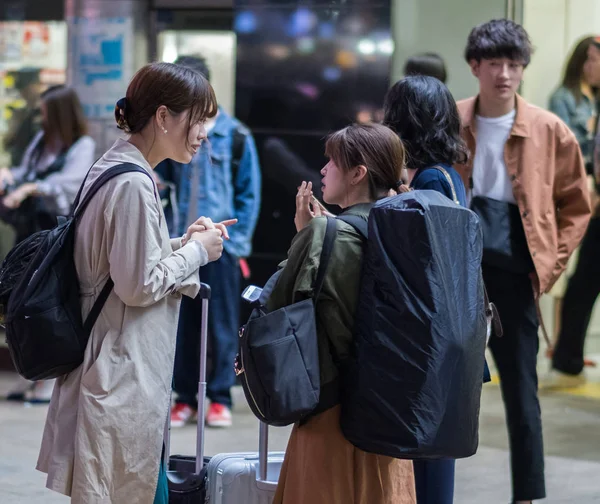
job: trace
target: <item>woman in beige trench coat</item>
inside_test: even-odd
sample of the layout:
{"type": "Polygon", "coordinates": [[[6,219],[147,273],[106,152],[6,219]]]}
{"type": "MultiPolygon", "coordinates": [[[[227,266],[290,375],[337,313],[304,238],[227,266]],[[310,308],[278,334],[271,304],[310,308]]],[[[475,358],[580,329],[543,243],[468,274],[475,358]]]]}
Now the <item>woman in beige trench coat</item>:
{"type": "MultiPolygon", "coordinates": [[[[181,295],[195,296],[199,290],[199,267],[221,256],[222,236],[227,237],[225,223],[214,225],[206,218],[191,226],[183,238],[170,241],[161,205],[152,178],[140,173],[127,173],[114,178],[104,185],[94,197],[76,227],[75,262],[81,287],[82,314],[86,316],[109,276],[114,280],[114,287],[92,331],[82,366],[57,381],[49,409],[37,468],[48,474],[47,487],[70,497],[75,504],[151,504],[155,498],[163,443],[163,434],[169,406],[179,304],[181,295]]],[[[189,69],[160,62],[142,68],[133,79],[127,91],[127,97],[119,101],[115,113],[119,127],[132,135],[128,141],[120,140],[93,166],[84,184],[84,194],[101,173],[112,166],[125,162],[134,163],[151,173],[158,163],[168,157],[187,164],[206,136],[203,123],[217,112],[213,90],[205,79],[189,69]]]]}

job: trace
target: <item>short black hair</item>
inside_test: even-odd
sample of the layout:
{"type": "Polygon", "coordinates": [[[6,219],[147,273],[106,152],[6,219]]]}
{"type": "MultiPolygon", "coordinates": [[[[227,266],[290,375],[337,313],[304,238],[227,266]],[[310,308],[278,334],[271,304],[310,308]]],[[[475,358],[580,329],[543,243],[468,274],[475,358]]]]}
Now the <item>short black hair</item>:
{"type": "Polygon", "coordinates": [[[185,66],[201,74],[206,80],[210,82],[210,71],[206,62],[206,59],[199,55],[197,56],[182,56],[177,59],[174,63],[180,65],[185,66]]]}
{"type": "Polygon", "coordinates": [[[468,158],[468,149],[461,137],[461,122],[456,103],[448,88],[438,79],[428,76],[408,76],[397,82],[387,93],[384,105],[384,124],[394,131],[400,138],[404,145],[406,157],[406,164],[409,168],[420,169],[440,163],[450,164],[465,163],[468,158]]]}
{"type": "Polygon", "coordinates": [[[473,60],[479,62],[483,59],[504,58],[508,58],[514,61],[522,62],[526,67],[530,62],[533,49],[530,38],[524,28],[520,25],[508,19],[496,19],[479,25],[473,28],[469,36],[465,52],[465,59],[469,63],[473,60]]]}
{"type": "Polygon", "coordinates": [[[445,83],[447,79],[447,72],[445,63],[443,59],[439,54],[432,52],[427,52],[425,53],[417,54],[410,57],[407,61],[404,67],[404,76],[415,75],[426,75],[434,77],[445,83]]]}

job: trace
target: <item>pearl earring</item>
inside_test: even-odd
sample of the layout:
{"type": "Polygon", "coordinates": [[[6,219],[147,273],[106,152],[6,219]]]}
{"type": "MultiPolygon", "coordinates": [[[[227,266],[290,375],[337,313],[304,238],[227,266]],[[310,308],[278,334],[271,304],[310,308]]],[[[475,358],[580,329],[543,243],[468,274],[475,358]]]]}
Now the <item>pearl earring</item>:
{"type": "Polygon", "coordinates": [[[163,131],[166,135],[168,131],[163,127],[163,131]]]}

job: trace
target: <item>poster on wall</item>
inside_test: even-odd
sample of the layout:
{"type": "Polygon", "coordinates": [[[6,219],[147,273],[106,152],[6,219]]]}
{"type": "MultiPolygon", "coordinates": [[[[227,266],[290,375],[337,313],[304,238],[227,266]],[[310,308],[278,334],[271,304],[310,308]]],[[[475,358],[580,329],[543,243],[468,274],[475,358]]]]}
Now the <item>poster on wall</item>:
{"type": "Polygon", "coordinates": [[[116,101],[123,96],[132,74],[134,41],[133,19],[125,17],[115,17],[113,18],[74,18],[69,21],[70,31],[70,46],[73,52],[71,56],[72,83],[79,95],[87,117],[91,119],[109,118],[113,116],[116,101]]]}

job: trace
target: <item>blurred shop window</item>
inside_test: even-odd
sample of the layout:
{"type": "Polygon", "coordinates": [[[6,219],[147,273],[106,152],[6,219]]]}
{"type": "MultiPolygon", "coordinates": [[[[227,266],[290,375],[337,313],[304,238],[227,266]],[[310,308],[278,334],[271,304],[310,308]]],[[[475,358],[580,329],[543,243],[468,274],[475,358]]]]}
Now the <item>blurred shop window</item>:
{"type": "Polygon", "coordinates": [[[66,78],[67,50],[67,27],[64,21],[37,22],[25,21],[0,21],[0,166],[8,167],[18,162],[20,144],[27,145],[31,139],[26,137],[35,135],[36,123],[35,112],[41,92],[49,86],[64,83],[66,78]]]}

